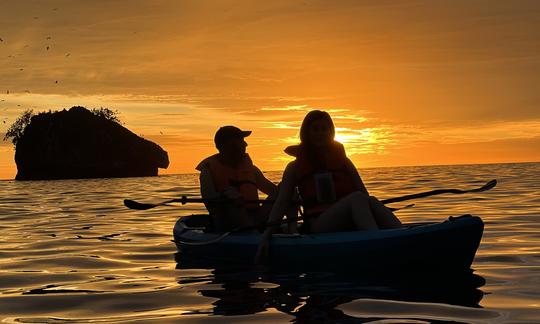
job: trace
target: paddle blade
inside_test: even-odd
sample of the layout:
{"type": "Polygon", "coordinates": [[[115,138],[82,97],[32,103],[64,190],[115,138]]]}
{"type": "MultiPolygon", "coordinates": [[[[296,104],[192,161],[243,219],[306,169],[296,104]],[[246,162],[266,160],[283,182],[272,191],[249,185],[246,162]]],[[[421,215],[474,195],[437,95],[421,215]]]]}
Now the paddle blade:
{"type": "Polygon", "coordinates": [[[415,206],[415,204],[409,204],[407,205],[406,205],[402,207],[393,208],[389,208],[392,212],[399,211],[405,209],[411,208],[415,206]]]}
{"type": "Polygon", "coordinates": [[[131,209],[140,210],[145,210],[150,209],[156,207],[156,205],[154,204],[146,204],[137,202],[132,200],[126,199],[124,201],[124,205],[129,208],[131,209]]]}
{"type": "Polygon", "coordinates": [[[493,179],[480,188],[473,190],[474,191],[478,191],[478,192],[482,191],[486,191],[489,190],[493,188],[497,185],[497,180],[495,179],[493,179]]]}

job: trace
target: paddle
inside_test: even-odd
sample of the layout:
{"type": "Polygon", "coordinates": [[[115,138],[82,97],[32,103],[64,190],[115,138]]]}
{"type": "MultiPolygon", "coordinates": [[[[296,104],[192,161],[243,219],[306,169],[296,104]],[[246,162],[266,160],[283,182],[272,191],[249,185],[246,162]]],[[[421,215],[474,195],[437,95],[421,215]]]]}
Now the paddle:
{"type": "MultiPolygon", "coordinates": [[[[443,189],[433,190],[415,194],[408,195],[382,200],[380,201],[384,204],[387,204],[414,199],[422,198],[437,195],[448,193],[457,194],[461,194],[475,192],[480,192],[489,190],[496,186],[497,180],[494,179],[488,182],[480,188],[466,190],[454,189],[443,189]]],[[[128,199],[124,200],[124,205],[130,209],[141,210],[145,210],[177,202],[182,204],[191,203],[222,203],[228,201],[223,199],[217,199],[211,200],[200,198],[189,198],[185,195],[180,198],[170,199],[162,202],[153,204],[149,203],[141,203],[128,199]]],[[[272,203],[275,201],[267,199],[265,200],[247,200],[246,203],[272,203]]]]}
{"type": "MultiPolygon", "coordinates": [[[[138,210],[145,210],[153,208],[160,206],[167,205],[171,203],[180,203],[183,205],[187,203],[224,203],[228,201],[227,199],[213,199],[193,198],[189,198],[186,196],[182,196],[181,198],[177,198],[168,200],[158,203],[153,204],[149,203],[140,203],[133,200],[125,199],[124,204],[127,208],[138,210]]],[[[275,200],[244,200],[245,203],[273,203],[275,200]]]]}

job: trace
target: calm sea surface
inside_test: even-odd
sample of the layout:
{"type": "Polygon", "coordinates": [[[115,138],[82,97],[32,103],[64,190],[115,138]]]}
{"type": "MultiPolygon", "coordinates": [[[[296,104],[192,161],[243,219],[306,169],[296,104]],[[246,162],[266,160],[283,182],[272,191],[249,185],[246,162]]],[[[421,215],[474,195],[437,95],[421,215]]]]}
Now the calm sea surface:
{"type": "MultiPolygon", "coordinates": [[[[266,268],[228,269],[200,269],[184,266],[175,262],[176,246],[171,242],[173,225],[180,216],[203,212],[202,205],[166,206],[144,211],[129,210],[121,204],[126,198],[144,202],[155,202],[185,194],[198,196],[198,181],[196,175],[175,175],[146,178],[20,182],[0,180],[0,320],[7,322],[180,322],[322,322],[433,323],[449,321],[464,323],[540,323],[540,163],[386,168],[359,170],[371,194],[384,198],[442,188],[475,188],[494,178],[500,182],[497,187],[485,193],[461,195],[444,195],[416,200],[416,206],[397,212],[403,222],[441,221],[452,215],[475,214],[485,221],[485,232],[473,266],[475,277],[470,279],[453,278],[452,274],[434,276],[428,280],[393,279],[372,282],[360,274],[312,273],[274,273],[266,268]]],[[[272,180],[279,180],[281,173],[267,173],[272,180]]]]}

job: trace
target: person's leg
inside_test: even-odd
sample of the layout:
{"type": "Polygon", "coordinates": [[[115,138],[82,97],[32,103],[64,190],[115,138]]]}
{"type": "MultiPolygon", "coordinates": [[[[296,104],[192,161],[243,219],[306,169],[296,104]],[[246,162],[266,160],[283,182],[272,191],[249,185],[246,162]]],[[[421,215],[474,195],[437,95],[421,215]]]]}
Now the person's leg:
{"type": "Polygon", "coordinates": [[[333,232],[347,230],[352,230],[356,229],[361,230],[369,230],[378,228],[377,224],[370,209],[369,198],[365,193],[359,192],[354,192],[340,200],[311,222],[310,230],[315,233],[328,232],[333,232]]]}
{"type": "Polygon", "coordinates": [[[245,227],[252,226],[253,223],[248,214],[245,208],[239,207],[232,204],[228,204],[222,208],[220,208],[218,213],[213,215],[213,219],[215,231],[220,232],[227,232],[239,227],[245,227]]]}
{"type": "Polygon", "coordinates": [[[402,227],[402,223],[395,215],[392,211],[379,201],[376,197],[370,196],[369,198],[369,202],[371,209],[372,213],[379,228],[383,229],[396,228],[402,227]]]}

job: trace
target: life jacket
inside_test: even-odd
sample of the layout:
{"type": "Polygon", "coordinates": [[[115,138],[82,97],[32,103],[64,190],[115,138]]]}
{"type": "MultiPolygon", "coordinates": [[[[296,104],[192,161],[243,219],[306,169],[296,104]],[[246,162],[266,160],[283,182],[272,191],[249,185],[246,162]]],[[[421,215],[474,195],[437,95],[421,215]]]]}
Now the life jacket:
{"type": "Polygon", "coordinates": [[[314,152],[315,157],[309,156],[309,153],[303,145],[288,146],[284,151],[290,155],[296,157],[296,184],[304,207],[304,211],[307,215],[312,214],[322,213],[340,199],[359,189],[355,185],[346,167],[347,157],[343,145],[337,141],[333,141],[331,145],[323,151],[314,152]],[[317,159],[318,163],[313,160],[317,159]]]}
{"type": "MultiPolygon", "coordinates": [[[[248,154],[245,154],[245,157],[238,166],[234,168],[223,164],[219,158],[219,153],[206,158],[195,168],[200,171],[205,168],[209,169],[216,191],[221,192],[231,186],[238,190],[245,200],[259,200],[258,189],[256,184],[256,180],[253,163],[248,154]]],[[[258,203],[246,203],[245,208],[248,209],[254,209],[259,207],[258,203]]]]}

